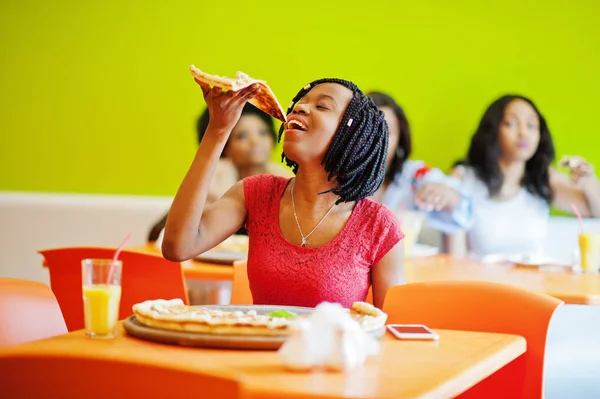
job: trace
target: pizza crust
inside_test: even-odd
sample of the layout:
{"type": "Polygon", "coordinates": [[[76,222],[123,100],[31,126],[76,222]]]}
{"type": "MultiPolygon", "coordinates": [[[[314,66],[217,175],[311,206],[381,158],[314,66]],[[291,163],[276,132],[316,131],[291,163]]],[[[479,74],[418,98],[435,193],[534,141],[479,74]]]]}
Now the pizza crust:
{"type": "Polygon", "coordinates": [[[250,335],[255,336],[257,335],[278,336],[287,334],[287,327],[275,328],[260,326],[228,325],[211,325],[193,322],[179,322],[173,321],[157,320],[136,314],[136,318],[140,323],[149,327],[160,329],[177,331],[201,333],[228,335],[250,335]]]}
{"type": "Polygon", "coordinates": [[[190,70],[193,76],[198,80],[209,85],[229,90],[237,91],[247,87],[255,83],[259,84],[261,88],[261,93],[247,102],[252,104],[264,112],[286,123],[286,114],[272,91],[265,81],[254,79],[242,72],[237,72],[235,79],[214,75],[208,74],[191,65],[190,70]]]}

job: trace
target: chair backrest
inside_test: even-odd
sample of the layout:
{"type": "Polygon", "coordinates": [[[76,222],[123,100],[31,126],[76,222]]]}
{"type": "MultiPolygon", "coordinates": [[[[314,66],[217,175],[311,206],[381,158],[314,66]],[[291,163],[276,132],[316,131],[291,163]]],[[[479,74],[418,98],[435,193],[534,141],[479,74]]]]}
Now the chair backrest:
{"type": "Polygon", "coordinates": [[[230,304],[240,305],[253,304],[253,299],[249,284],[247,272],[247,261],[236,261],[233,266],[233,277],[230,304]]]}
{"type": "Polygon", "coordinates": [[[55,296],[49,287],[42,283],[26,280],[7,278],[0,278],[0,347],[10,346],[46,338],[67,333],[67,330],[64,319],[55,296]]]}
{"type": "Polygon", "coordinates": [[[527,342],[527,352],[461,395],[460,398],[500,397],[521,398],[543,398],[543,376],[544,358],[548,328],[553,313],[563,302],[555,298],[518,287],[490,282],[476,281],[441,281],[437,282],[419,283],[391,287],[388,291],[382,310],[388,314],[388,323],[423,324],[433,328],[513,334],[523,336],[527,342]]]}
{"type": "Polygon", "coordinates": [[[39,398],[54,397],[64,399],[98,399],[113,398],[117,399],[142,398],[183,398],[190,397],[190,392],[197,392],[197,397],[204,398],[236,399],[240,397],[240,387],[234,372],[220,370],[217,374],[206,371],[199,373],[184,368],[178,369],[165,366],[135,362],[125,362],[113,359],[110,355],[102,359],[83,357],[70,357],[66,359],[57,356],[7,355],[0,355],[0,371],[2,378],[1,395],[6,398],[39,398]]]}
{"type": "Polygon", "coordinates": [[[575,399],[600,398],[600,306],[582,305],[573,305],[567,304],[557,309],[550,323],[547,340],[544,374],[545,395],[546,399],[560,399],[564,398],[575,399]]]}
{"type": "MultiPolygon", "coordinates": [[[[158,255],[124,250],[119,257],[123,264],[121,284],[122,290],[120,306],[119,319],[123,319],[132,314],[132,305],[150,299],[167,299],[180,298],[187,304],[189,303],[181,263],[171,262],[158,255]]],[[[89,258],[109,259],[113,257],[116,248],[78,247],[60,248],[40,251],[50,272],[50,284],[62,311],[69,331],[78,330],[84,328],[82,282],[82,273],[81,260],[89,258]]]]}

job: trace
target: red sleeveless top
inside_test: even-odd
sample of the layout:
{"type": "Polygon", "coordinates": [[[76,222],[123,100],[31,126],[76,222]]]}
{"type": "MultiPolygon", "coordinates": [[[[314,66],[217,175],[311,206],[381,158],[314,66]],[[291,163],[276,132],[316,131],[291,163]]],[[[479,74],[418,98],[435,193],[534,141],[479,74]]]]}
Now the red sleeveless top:
{"type": "Polygon", "coordinates": [[[330,243],[317,248],[304,248],[285,240],[279,228],[279,209],[282,196],[291,179],[268,175],[256,175],[243,180],[247,216],[246,223],[249,238],[248,277],[254,304],[264,304],[313,307],[324,301],[340,303],[343,307],[350,307],[354,301],[365,301],[369,289],[371,268],[395,245],[404,237],[395,215],[386,207],[369,199],[363,199],[356,204],[344,228],[330,243]]]}

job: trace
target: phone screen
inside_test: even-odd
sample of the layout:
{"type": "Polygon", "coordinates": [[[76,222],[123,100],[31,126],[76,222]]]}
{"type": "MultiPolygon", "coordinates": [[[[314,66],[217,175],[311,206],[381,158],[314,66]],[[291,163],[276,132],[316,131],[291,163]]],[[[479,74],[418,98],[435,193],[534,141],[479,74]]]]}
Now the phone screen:
{"type": "Polygon", "coordinates": [[[421,326],[393,326],[390,328],[392,328],[399,333],[404,334],[431,334],[431,331],[421,326]]]}

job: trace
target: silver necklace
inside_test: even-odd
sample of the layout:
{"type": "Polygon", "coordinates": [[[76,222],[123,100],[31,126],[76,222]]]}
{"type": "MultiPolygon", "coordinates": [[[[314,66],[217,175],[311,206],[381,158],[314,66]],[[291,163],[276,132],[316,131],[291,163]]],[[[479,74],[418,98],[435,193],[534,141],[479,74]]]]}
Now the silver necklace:
{"type": "Polygon", "coordinates": [[[306,247],[307,240],[313,233],[322,223],[325,219],[332,211],[336,204],[335,202],[328,211],[319,222],[305,237],[302,231],[299,223],[296,211],[295,203],[294,198],[294,194],[295,178],[292,183],[291,192],[293,211],[296,224],[302,239],[301,247],[306,247]]]}

